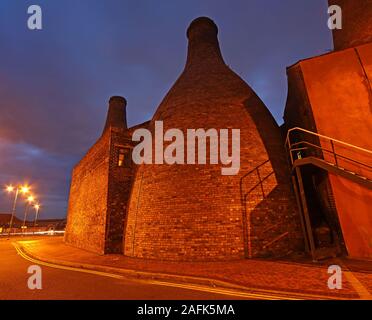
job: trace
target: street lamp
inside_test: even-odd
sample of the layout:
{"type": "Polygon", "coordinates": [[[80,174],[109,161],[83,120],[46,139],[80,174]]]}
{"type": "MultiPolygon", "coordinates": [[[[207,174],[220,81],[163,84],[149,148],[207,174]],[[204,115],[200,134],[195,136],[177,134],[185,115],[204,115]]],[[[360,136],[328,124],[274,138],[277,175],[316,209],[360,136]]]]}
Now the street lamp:
{"type": "Polygon", "coordinates": [[[36,225],[37,221],[40,208],[40,204],[36,204],[34,205],[35,213],[34,227],[36,227],[36,225]]]}
{"type": "Polygon", "coordinates": [[[27,227],[25,226],[28,213],[28,212],[30,205],[34,202],[35,198],[33,195],[31,195],[27,198],[27,202],[26,204],[24,217],[22,229],[24,229],[27,227]]]}
{"type": "Polygon", "coordinates": [[[29,192],[30,188],[27,186],[22,186],[20,189],[20,190],[23,194],[27,194],[29,192]]]}
{"type": "Polygon", "coordinates": [[[13,187],[15,186],[10,185],[6,186],[6,191],[9,193],[11,193],[15,191],[15,195],[12,208],[10,221],[9,226],[9,230],[8,235],[10,235],[11,227],[12,229],[13,221],[14,217],[16,208],[16,204],[18,197],[19,193],[27,194],[28,193],[30,189],[27,185],[21,186],[16,187],[18,188],[13,187]]]}

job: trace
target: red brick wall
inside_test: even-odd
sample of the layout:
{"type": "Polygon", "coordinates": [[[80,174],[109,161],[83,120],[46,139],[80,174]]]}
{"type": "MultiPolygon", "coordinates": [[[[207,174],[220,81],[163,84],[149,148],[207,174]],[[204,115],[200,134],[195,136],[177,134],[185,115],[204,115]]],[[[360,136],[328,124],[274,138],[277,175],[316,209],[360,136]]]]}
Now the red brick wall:
{"type": "Polygon", "coordinates": [[[124,223],[128,200],[131,188],[134,167],[118,167],[118,149],[123,148],[132,148],[131,139],[126,129],[109,128],[73,170],[70,192],[65,242],[81,248],[99,253],[122,253],[124,223]]]}
{"type": "Polygon", "coordinates": [[[343,25],[341,30],[333,30],[333,37],[335,50],[340,50],[353,47],[372,42],[372,0],[329,0],[329,5],[339,5],[342,9],[343,18],[342,19],[343,25]]]}
{"type": "MultiPolygon", "coordinates": [[[[118,164],[118,153],[120,148],[132,149],[132,145],[131,138],[127,131],[128,130],[123,130],[112,128],[111,132],[110,155],[110,164],[108,186],[108,198],[107,202],[108,210],[106,244],[106,253],[122,253],[124,226],[127,209],[127,205],[132,185],[134,167],[133,163],[130,167],[125,166],[119,167],[118,164]]],[[[129,153],[127,157],[131,157],[131,153],[129,153]]]]}
{"type": "Polygon", "coordinates": [[[107,208],[108,186],[110,133],[108,130],[88,152],[85,156],[73,170],[70,190],[66,231],[65,238],[66,243],[91,251],[99,253],[104,253],[105,249],[106,224],[107,208]]]}
{"type": "MultiPolygon", "coordinates": [[[[372,43],[362,46],[332,53],[299,62],[295,67],[302,75],[302,79],[296,78],[294,69],[288,73],[290,83],[288,101],[285,114],[285,120],[290,127],[297,125],[298,121],[302,122],[303,126],[312,130],[315,126],[318,133],[364,148],[372,150],[372,93],[371,89],[372,69],[372,43]],[[305,114],[312,114],[311,119],[305,114]],[[299,101],[295,105],[292,101],[299,101]],[[297,84],[291,87],[292,82],[297,84]],[[306,127],[312,122],[312,126],[306,127]],[[292,119],[298,118],[297,122],[292,119]]],[[[349,180],[331,175],[330,180],[338,214],[345,242],[349,255],[361,258],[372,258],[372,223],[370,205],[372,201],[372,195],[371,191],[356,184],[349,180]]],[[[343,155],[365,163],[371,163],[371,157],[364,153],[336,145],[336,152],[343,155]]],[[[339,164],[343,167],[371,178],[371,172],[366,170],[361,166],[340,159],[339,164]]],[[[321,140],[322,146],[329,148],[329,144],[321,140]]]]}
{"type": "MultiPolygon", "coordinates": [[[[241,170],[237,176],[222,176],[220,165],[140,165],[137,170],[129,204],[127,223],[125,233],[125,244],[124,253],[129,256],[145,258],[175,260],[223,260],[240,259],[246,257],[249,251],[255,256],[278,256],[302,248],[302,243],[296,207],[290,187],[286,162],[279,128],[265,106],[244,81],[229,69],[222,60],[213,26],[207,21],[199,21],[192,25],[199,26],[201,30],[189,32],[189,50],[186,68],[158,108],[149,127],[152,128],[155,120],[164,120],[164,131],[170,128],[179,128],[185,133],[188,128],[220,129],[233,128],[241,130],[241,170]],[[247,199],[248,210],[244,213],[240,191],[240,183],[242,176],[267,160],[270,162],[264,168],[260,168],[262,176],[274,172],[269,179],[264,182],[265,196],[262,196],[260,189],[255,188],[247,199]],[[249,233],[249,225],[253,225],[249,233]]],[[[257,183],[258,179],[256,175],[251,175],[243,182],[244,193],[257,183]]]]}

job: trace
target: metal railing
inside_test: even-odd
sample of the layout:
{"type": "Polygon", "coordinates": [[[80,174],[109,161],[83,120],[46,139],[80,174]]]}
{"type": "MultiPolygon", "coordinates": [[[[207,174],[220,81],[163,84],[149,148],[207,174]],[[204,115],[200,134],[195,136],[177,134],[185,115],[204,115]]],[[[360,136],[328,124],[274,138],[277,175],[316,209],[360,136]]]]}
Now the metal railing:
{"type": "Polygon", "coordinates": [[[301,128],[297,127],[288,130],[286,139],[285,146],[290,157],[291,165],[293,165],[295,160],[303,157],[302,152],[308,152],[312,153],[304,156],[308,156],[310,155],[319,158],[323,157],[325,153],[332,155],[334,161],[334,165],[339,168],[346,169],[339,166],[339,160],[345,160],[357,165],[361,166],[365,169],[372,170],[372,166],[371,165],[356,159],[336,152],[336,145],[339,145],[343,147],[346,147],[348,151],[357,151],[362,153],[366,156],[371,157],[371,163],[372,165],[372,151],[323,135],[301,128]],[[312,143],[305,139],[305,140],[298,141],[291,143],[291,134],[296,133],[304,133],[309,135],[319,140],[319,144],[312,143]],[[322,139],[329,143],[331,149],[322,146],[320,140],[322,139]],[[299,157],[295,159],[294,156],[295,151],[299,157]]]}
{"type": "Polygon", "coordinates": [[[265,193],[263,183],[270,177],[274,174],[274,170],[272,170],[268,173],[266,175],[262,176],[260,172],[260,168],[267,164],[270,164],[270,160],[268,159],[251,170],[242,176],[240,180],[240,188],[241,202],[243,210],[243,231],[246,245],[245,246],[245,254],[247,258],[252,258],[251,223],[251,218],[250,214],[247,209],[247,199],[250,194],[259,186],[262,194],[263,199],[265,199],[267,195],[265,193]],[[254,174],[258,177],[258,182],[247,191],[244,190],[243,185],[244,180],[254,174]]]}

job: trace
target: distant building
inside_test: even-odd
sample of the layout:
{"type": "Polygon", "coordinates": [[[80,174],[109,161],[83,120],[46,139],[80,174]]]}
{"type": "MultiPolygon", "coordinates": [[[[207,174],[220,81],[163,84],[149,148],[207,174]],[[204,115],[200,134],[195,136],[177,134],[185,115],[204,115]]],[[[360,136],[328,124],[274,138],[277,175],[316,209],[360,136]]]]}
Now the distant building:
{"type": "MultiPolygon", "coordinates": [[[[66,219],[43,219],[37,221],[36,226],[38,228],[43,228],[49,230],[53,230],[60,231],[65,230],[66,225],[67,221],[66,219]]],[[[34,222],[35,221],[28,221],[26,225],[30,227],[32,227],[35,225],[34,222]]]]}
{"type": "MultiPolygon", "coordinates": [[[[0,227],[4,228],[8,228],[10,223],[11,215],[10,213],[0,213],[0,227]]],[[[22,225],[23,221],[14,216],[13,221],[14,228],[22,225]]]]}
{"type": "MultiPolygon", "coordinates": [[[[64,230],[66,226],[66,219],[40,219],[42,220],[37,220],[36,227],[46,229],[60,230],[64,230]]],[[[5,213],[0,213],[0,227],[4,229],[9,228],[10,221],[11,217],[11,214],[5,213]]],[[[15,216],[13,218],[13,222],[12,227],[15,228],[21,228],[23,224],[23,220],[20,219],[15,216]]],[[[34,221],[30,221],[28,220],[25,224],[28,228],[30,227],[34,227],[35,223],[34,221]]]]}

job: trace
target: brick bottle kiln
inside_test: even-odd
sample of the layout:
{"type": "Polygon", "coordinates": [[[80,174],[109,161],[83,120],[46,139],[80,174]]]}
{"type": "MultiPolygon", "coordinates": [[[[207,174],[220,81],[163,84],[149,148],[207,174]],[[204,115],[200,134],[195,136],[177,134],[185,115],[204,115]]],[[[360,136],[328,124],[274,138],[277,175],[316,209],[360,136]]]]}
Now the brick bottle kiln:
{"type": "MultiPolygon", "coordinates": [[[[165,130],[176,127],[184,132],[189,128],[218,129],[233,128],[240,129],[241,148],[240,171],[236,176],[222,176],[220,165],[166,165],[144,164],[137,166],[133,164],[128,168],[117,168],[117,149],[109,141],[113,132],[119,131],[121,136],[115,143],[131,148],[129,137],[133,129],[116,128],[114,123],[100,139],[101,151],[106,158],[102,167],[92,165],[88,174],[84,164],[79,164],[74,170],[70,196],[66,241],[80,247],[101,252],[113,252],[113,238],[123,240],[123,253],[128,256],[153,259],[202,261],[242,259],[251,257],[280,256],[302,248],[303,243],[298,214],[290,182],[280,129],[264,104],[248,85],[224,63],[217,38],[218,28],[211,19],[202,17],[193,21],[187,30],[188,52],[185,68],[181,75],[161,103],[151,121],[137,127],[145,126],[153,131],[155,121],[163,121],[165,130]],[[84,200],[84,205],[78,203],[87,188],[93,193],[100,192],[103,198],[97,204],[94,196],[84,200]],[[122,226],[116,229],[112,228],[112,218],[122,226]],[[110,234],[111,230],[119,233],[121,227],[122,234],[110,234]],[[100,245],[91,246],[90,240],[100,245]],[[122,179],[114,178],[118,174],[122,179]],[[128,187],[131,191],[128,199],[128,187]]],[[[96,146],[85,156],[103,158],[95,152],[96,146]]],[[[119,123],[124,116],[118,113],[119,123]]]]}
{"type": "Polygon", "coordinates": [[[192,22],[187,32],[189,43],[185,69],[159,106],[150,124],[150,129],[154,122],[160,120],[164,121],[164,131],[170,128],[178,128],[185,132],[189,128],[217,129],[228,128],[239,128],[241,132],[241,169],[237,176],[222,176],[219,165],[140,165],[137,170],[129,204],[124,240],[124,254],[129,256],[158,259],[181,260],[203,260],[236,259],[252,256],[280,255],[298,247],[300,242],[295,205],[290,188],[282,141],[278,126],[266,107],[249,86],[223,62],[217,38],[217,26],[209,18],[198,18],[192,22]]]}

